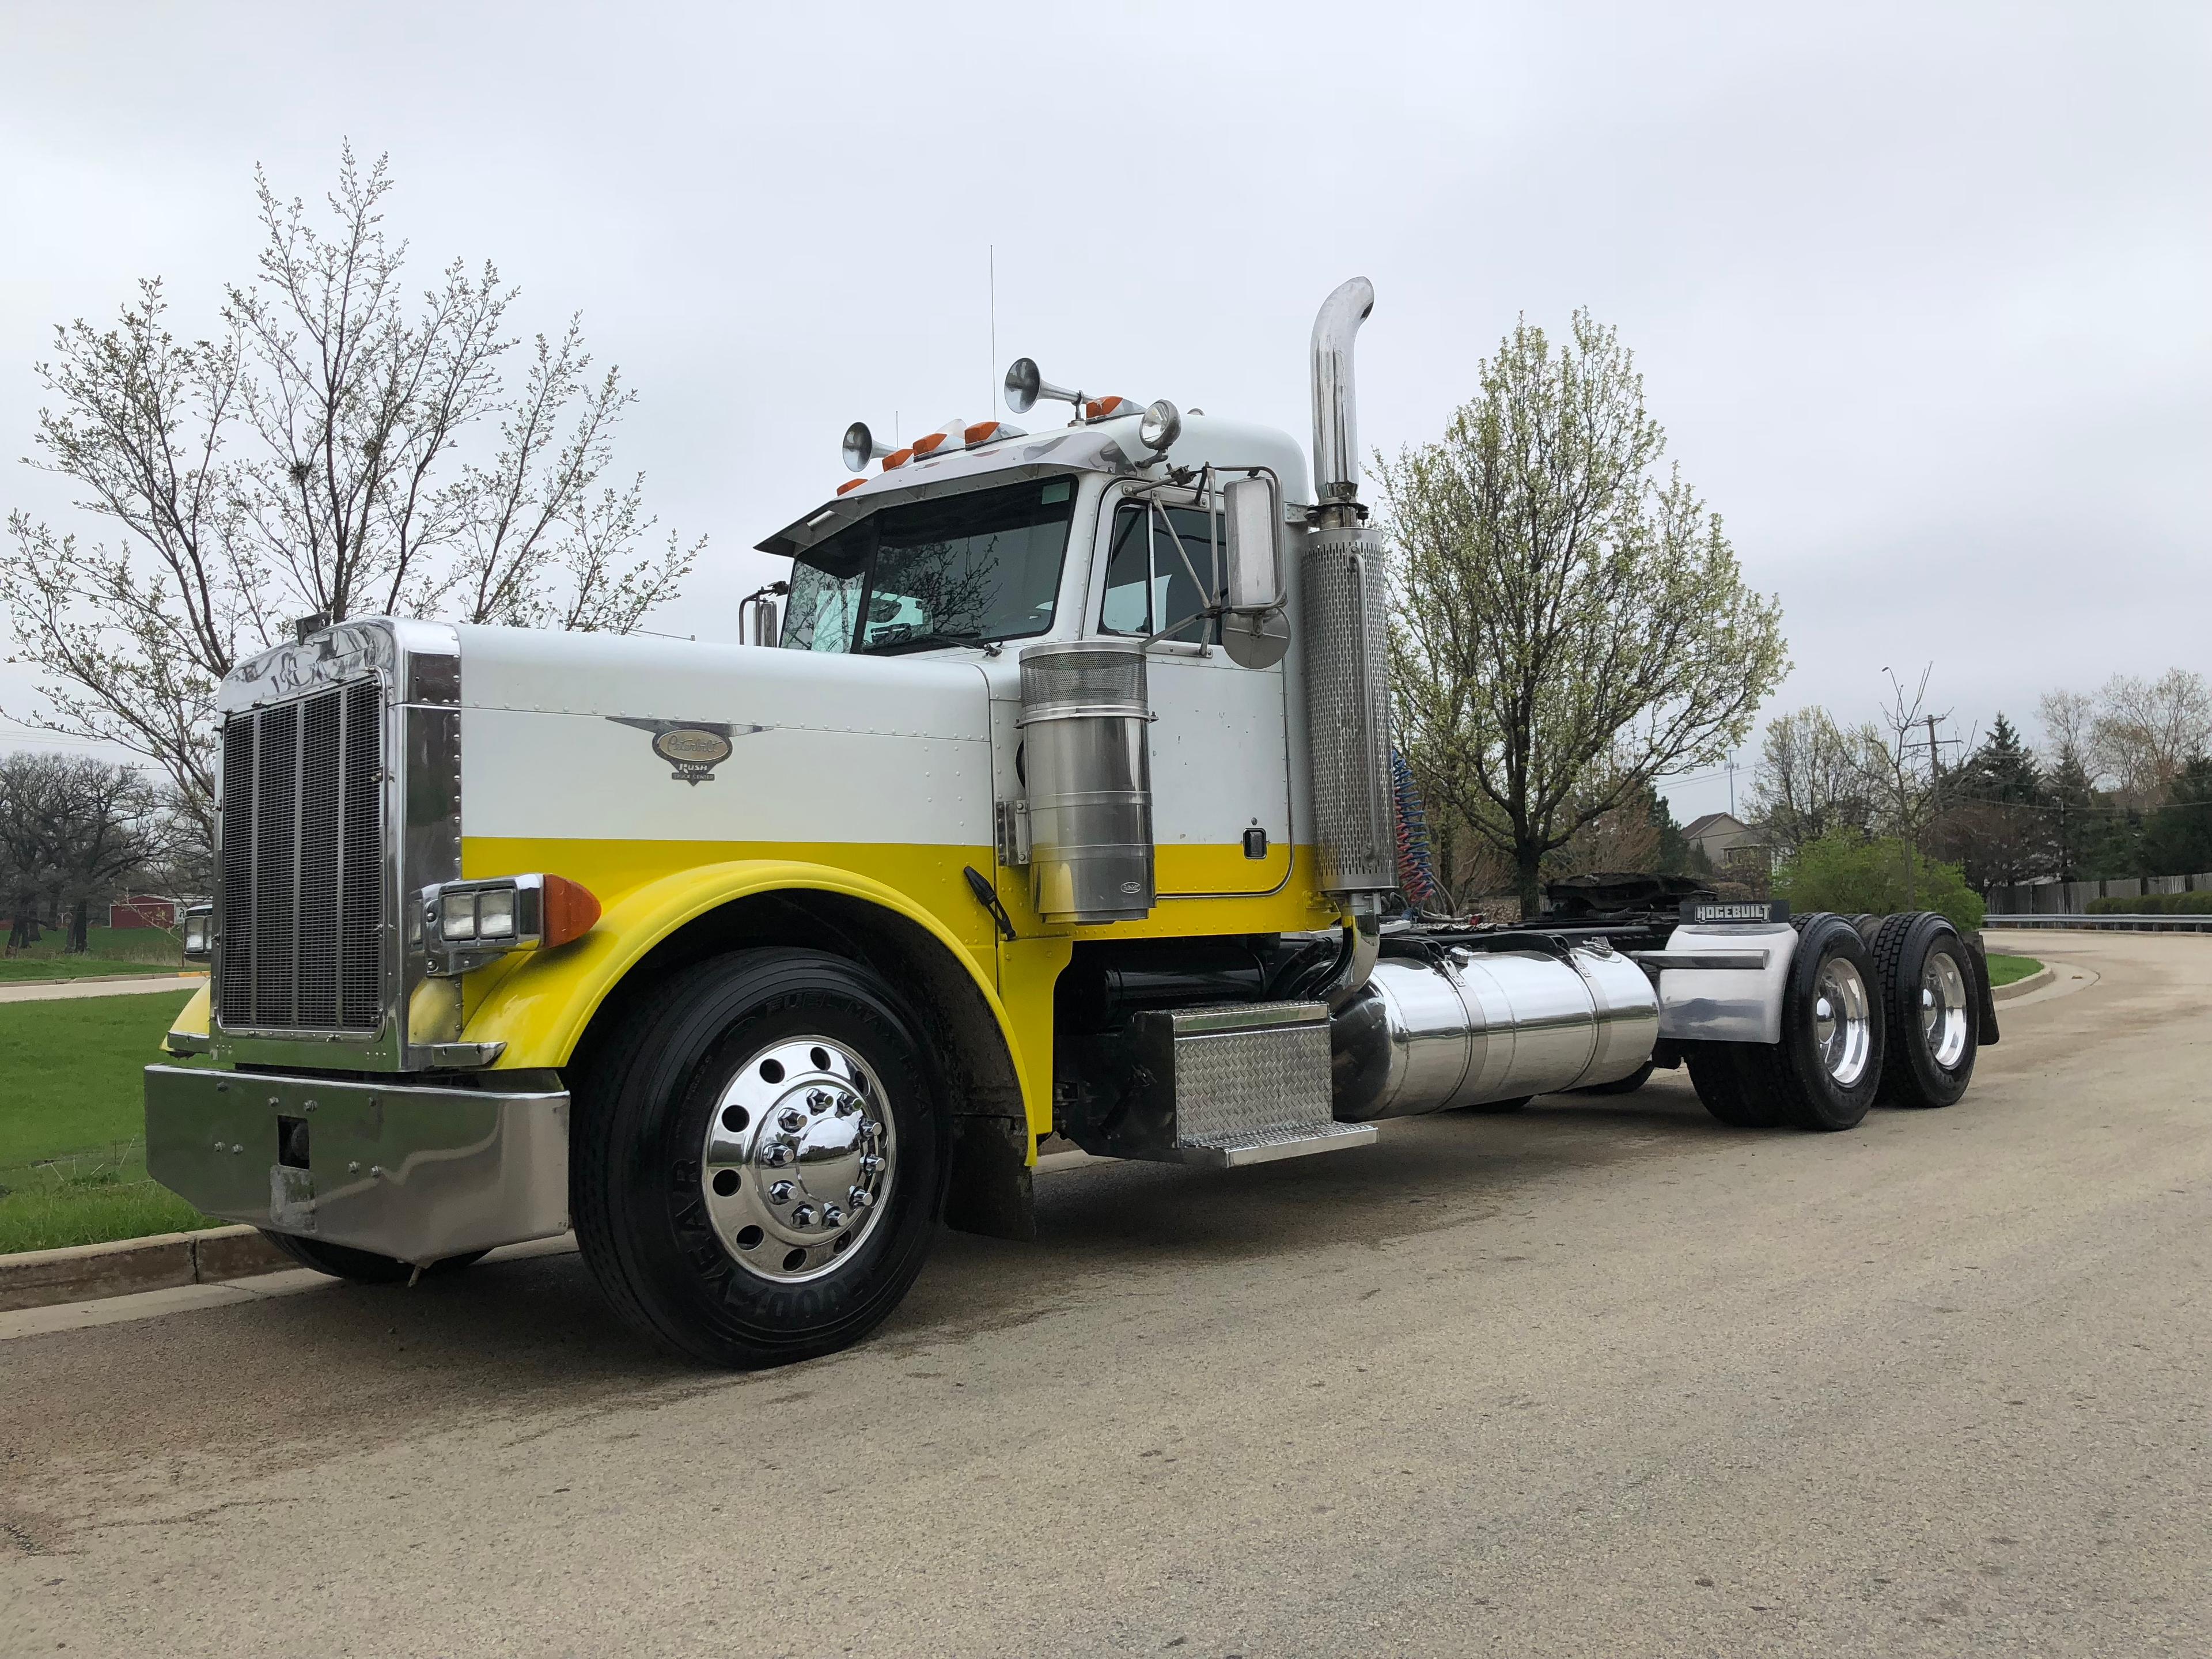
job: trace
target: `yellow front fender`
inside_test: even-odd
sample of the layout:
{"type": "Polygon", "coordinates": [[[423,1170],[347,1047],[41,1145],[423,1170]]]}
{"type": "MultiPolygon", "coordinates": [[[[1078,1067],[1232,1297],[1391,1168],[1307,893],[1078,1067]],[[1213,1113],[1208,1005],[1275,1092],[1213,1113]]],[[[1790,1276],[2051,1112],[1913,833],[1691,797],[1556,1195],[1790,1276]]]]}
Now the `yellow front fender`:
{"type": "Polygon", "coordinates": [[[685,925],[733,900],[782,890],[810,890],[841,895],[877,905],[926,930],[962,964],[992,1012],[1022,1085],[1031,1121],[1049,1103],[1031,1097],[1043,1073],[1028,1062],[1019,1035],[992,979],[993,957],[979,958],[937,915],[889,884],[848,870],[799,860],[750,859],[696,866],[652,880],[623,895],[584,938],[560,949],[520,956],[484,971],[484,988],[471,997],[465,1041],[505,1043],[498,1069],[555,1066],[567,1063],[592,1014],[647,952],[685,925]]]}

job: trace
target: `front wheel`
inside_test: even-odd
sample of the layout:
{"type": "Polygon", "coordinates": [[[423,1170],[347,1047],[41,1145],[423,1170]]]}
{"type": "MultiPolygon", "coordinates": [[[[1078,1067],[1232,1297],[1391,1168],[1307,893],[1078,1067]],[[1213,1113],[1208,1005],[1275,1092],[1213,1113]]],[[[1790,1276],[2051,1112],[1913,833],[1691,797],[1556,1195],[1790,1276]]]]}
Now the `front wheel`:
{"type": "Polygon", "coordinates": [[[930,1244],[947,1166],[944,1123],[915,1023],[891,988],[867,969],[822,951],[757,948],[714,958],[681,972],[631,1012],[577,1079],[571,1175],[573,1214],[585,1261],[615,1307],[635,1325],[711,1364],[752,1368],[811,1358],[856,1342],[894,1309],[921,1268],[930,1244]]]}

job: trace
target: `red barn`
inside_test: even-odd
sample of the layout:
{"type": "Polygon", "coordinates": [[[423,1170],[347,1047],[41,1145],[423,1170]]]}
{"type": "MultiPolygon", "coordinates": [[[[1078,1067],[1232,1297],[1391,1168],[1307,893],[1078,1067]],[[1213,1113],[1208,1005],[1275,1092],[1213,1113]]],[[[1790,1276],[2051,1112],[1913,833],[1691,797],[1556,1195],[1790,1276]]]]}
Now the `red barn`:
{"type": "Polygon", "coordinates": [[[114,929],[158,928],[167,930],[176,927],[179,907],[179,901],[152,896],[139,895],[118,900],[111,905],[108,926],[114,929]]]}

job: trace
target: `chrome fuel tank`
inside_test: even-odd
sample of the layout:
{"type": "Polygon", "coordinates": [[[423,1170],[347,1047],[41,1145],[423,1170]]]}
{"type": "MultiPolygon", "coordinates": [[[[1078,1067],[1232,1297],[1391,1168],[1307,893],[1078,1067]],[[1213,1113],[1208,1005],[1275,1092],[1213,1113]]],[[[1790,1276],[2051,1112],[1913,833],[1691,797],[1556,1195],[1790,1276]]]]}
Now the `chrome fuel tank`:
{"type": "Polygon", "coordinates": [[[1656,993],[1640,967],[1601,944],[1577,945],[1560,955],[1537,950],[1495,951],[1439,951],[1432,962],[1389,957],[1377,963],[1365,989],[1334,1018],[1333,1029],[1333,1111],[1339,1120],[1358,1121],[1475,1105],[1612,1081],[1634,1073],[1650,1056],[1659,1030],[1656,993]]]}

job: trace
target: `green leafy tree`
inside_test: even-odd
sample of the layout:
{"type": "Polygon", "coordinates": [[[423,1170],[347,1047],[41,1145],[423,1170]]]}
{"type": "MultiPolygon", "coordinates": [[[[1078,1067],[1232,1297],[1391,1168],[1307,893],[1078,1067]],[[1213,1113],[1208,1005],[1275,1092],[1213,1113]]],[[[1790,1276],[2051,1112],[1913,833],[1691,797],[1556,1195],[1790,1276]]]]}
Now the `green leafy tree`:
{"type": "Polygon", "coordinates": [[[2212,759],[2200,754],[2188,760],[2179,770],[2168,792],[2167,803],[2150,814],[2144,827],[2142,849],[2146,872],[2161,875],[2195,874],[2212,871],[2212,759]]]}
{"type": "Polygon", "coordinates": [[[1817,911],[1892,914],[1911,909],[1937,910],[1962,929],[1980,928],[1985,912],[1983,900],[1968,886],[1960,866],[1923,856],[1911,861],[1913,876],[1908,886],[1905,848],[1895,838],[1869,837],[1843,829],[1804,844],[1775,878],[1775,890],[1798,915],[1817,911]]]}
{"type": "Polygon", "coordinates": [[[1399,740],[1429,800],[1449,809],[1510,862],[1525,915],[1537,914],[1545,857],[1663,776],[1717,760],[1741,739],[1788,665],[1778,603],[1747,588],[1720,522],[1674,469],[1662,470],[1664,431],[1646,410],[1641,379],[1613,331],[1577,312],[1564,343],[1522,320],[1479,369],[1476,397],[1455,413],[1440,440],[1377,463],[1397,557],[1391,653],[1399,740]]]}
{"type": "Polygon", "coordinates": [[[2093,880],[2124,873],[2128,860],[2124,816],[2112,798],[2097,788],[2092,771],[2077,748],[2069,743],[2061,748],[2045,778],[2053,869],[2060,880],[2069,882],[2093,880]]]}
{"type": "Polygon", "coordinates": [[[1971,884],[1978,888],[2025,881],[2050,871],[2055,862],[2052,803],[2041,768],[2006,716],[1999,712],[1987,737],[1956,772],[1943,780],[1940,812],[1930,834],[1933,850],[1961,864],[1971,884]]]}
{"type": "Polygon", "coordinates": [[[1676,875],[1686,873],[1691,848],[1681,825],[1674,818],[1668,801],[1655,791],[1650,793],[1648,814],[1656,841],[1654,867],[1656,873],[1676,875]]]}

